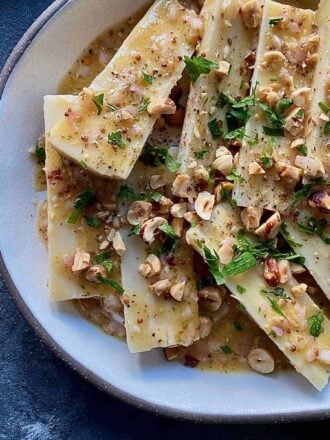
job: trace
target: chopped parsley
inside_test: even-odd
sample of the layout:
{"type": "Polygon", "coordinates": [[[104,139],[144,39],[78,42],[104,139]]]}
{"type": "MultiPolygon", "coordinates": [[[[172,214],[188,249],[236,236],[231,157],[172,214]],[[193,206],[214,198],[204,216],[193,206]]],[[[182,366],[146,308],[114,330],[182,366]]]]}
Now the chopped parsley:
{"type": "Polygon", "coordinates": [[[283,317],[286,318],[286,315],[284,314],[276,300],[271,299],[268,295],[267,298],[269,301],[273,310],[278,314],[283,317]]]}
{"type": "Polygon", "coordinates": [[[224,138],[226,140],[241,140],[244,138],[245,134],[245,127],[241,127],[227,133],[224,138]]]}
{"type": "Polygon", "coordinates": [[[124,142],[122,138],[122,135],[120,131],[114,131],[116,132],[109,133],[108,136],[108,142],[120,148],[126,148],[126,144],[124,142]]]}
{"type": "Polygon", "coordinates": [[[89,189],[78,194],[74,204],[74,209],[69,216],[67,220],[67,223],[71,224],[75,224],[78,220],[83,210],[92,205],[97,201],[97,198],[95,192],[89,189]]]}
{"type": "Polygon", "coordinates": [[[302,189],[294,193],[290,206],[293,208],[301,201],[309,197],[312,191],[312,185],[310,184],[305,184],[307,185],[303,185],[302,189]]]}
{"type": "Polygon", "coordinates": [[[223,277],[231,277],[245,272],[249,270],[257,265],[257,261],[255,257],[249,252],[243,252],[236,255],[232,261],[224,266],[222,270],[223,277]]]}
{"type": "Polygon", "coordinates": [[[284,135],[284,130],[283,128],[271,127],[263,126],[264,135],[265,134],[269,136],[280,137],[280,136],[283,137],[284,135]]]}
{"type": "Polygon", "coordinates": [[[140,200],[146,201],[147,200],[151,200],[157,202],[159,201],[163,194],[156,192],[149,194],[148,194],[144,192],[135,192],[132,188],[127,185],[121,185],[119,189],[119,191],[117,195],[119,199],[125,202],[130,202],[140,200]]]}
{"type": "Polygon", "coordinates": [[[102,223],[100,219],[95,216],[85,216],[85,221],[88,226],[91,227],[95,228],[100,226],[102,223]]]}
{"type": "Polygon", "coordinates": [[[329,135],[330,133],[330,121],[326,122],[324,129],[324,133],[327,135],[329,135]]]}
{"type": "Polygon", "coordinates": [[[122,286],[116,281],[108,278],[102,277],[101,276],[97,279],[103,284],[113,288],[119,295],[121,295],[125,292],[122,286]]]}
{"type": "Polygon", "coordinates": [[[153,76],[146,73],[147,72],[142,71],[143,78],[145,81],[146,82],[151,85],[153,82],[153,76]]]}
{"type": "Polygon", "coordinates": [[[104,263],[104,262],[109,260],[111,256],[112,255],[110,251],[106,251],[95,255],[94,260],[96,264],[100,264],[104,263]]]}
{"type": "Polygon", "coordinates": [[[265,113],[269,122],[273,128],[279,128],[283,127],[284,123],[284,121],[281,116],[274,111],[270,105],[266,103],[260,102],[259,105],[260,107],[265,113]]]}
{"type": "Polygon", "coordinates": [[[118,107],[112,104],[108,103],[106,106],[108,110],[112,111],[110,112],[118,111],[119,109],[118,107]]]}
{"type": "Polygon", "coordinates": [[[205,149],[194,153],[194,154],[196,158],[197,159],[203,159],[204,155],[210,151],[207,149],[205,149]]]}
{"type": "Polygon", "coordinates": [[[213,139],[216,140],[221,138],[223,134],[223,132],[220,127],[219,122],[221,122],[214,118],[208,122],[208,126],[211,133],[213,139]]]}
{"type": "Polygon", "coordinates": [[[37,158],[38,163],[44,165],[46,160],[46,156],[45,147],[40,145],[38,141],[35,148],[35,154],[37,158]]]}
{"type": "Polygon", "coordinates": [[[239,183],[243,183],[245,180],[240,174],[239,175],[235,169],[234,168],[229,176],[227,176],[227,180],[232,181],[239,183]]]}
{"type": "Polygon", "coordinates": [[[165,224],[161,226],[160,225],[159,230],[160,230],[166,234],[169,237],[173,239],[177,238],[176,237],[176,235],[174,229],[171,225],[167,224],[165,224]]]}
{"type": "Polygon", "coordinates": [[[281,225],[281,232],[283,236],[287,242],[291,247],[302,247],[302,244],[295,241],[288,231],[286,223],[283,222],[281,225]]]}
{"type": "Polygon", "coordinates": [[[322,311],[319,311],[317,314],[313,315],[308,318],[309,329],[312,336],[317,337],[323,332],[324,332],[324,315],[322,311]]]}
{"type": "Polygon", "coordinates": [[[141,231],[141,225],[137,225],[133,227],[128,234],[128,237],[130,237],[135,235],[139,235],[141,231]]]}
{"type": "Polygon", "coordinates": [[[260,160],[263,165],[263,167],[267,169],[268,168],[272,167],[273,163],[273,161],[270,155],[266,153],[264,153],[260,158],[260,160]]]}
{"type": "Polygon", "coordinates": [[[289,298],[291,297],[286,294],[284,289],[280,287],[277,287],[272,290],[262,289],[261,292],[264,293],[268,294],[272,294],[275,296],[279,297],[283,299],[291,299],[289,298]]]}
{"type": "Polygon", "coordinates": [[[234,354],[234,352],[231,348],[230,346],[226,345],[222,345],[221,344],[220,349],[223,353],[228,355],[230,354],[234,354]]]}
{"type": "Polygon", "coordinates": [[[324,242],[329,245],[330,243],[330,237],[325,236],[324,233],[325,230],[328,225],[327,220],[324,218],[316,219],[312,217],[311,217],[307,219],[305,224],[304,224],[297,222],[298,227],[309,234],[315,235],[319,236],[322,240],[324,242]]]}
{"type": "Polygon", "coordinates": [[[216,251],[211,251],[206,245],[202,245],[201,241],[196,241],[197,245],[203,250],[206,262],[208,265],[209,269],[215,280],[217,285],[223,285],[224,283],[224,278],[221,272],[220,267],[220,261],[219,256],[216,251]]]}
{"type": "Polygon", "coordinates": [[[284,18],[282,17],[279,17],[275,18],[271,18],[269,21],[270,28],[271,26],[272,28],[275,27],[278,23],[282,22],[284,18]]]}
{"type": "Polygon", "coordinates": [[[318,103],[319,106],[322,111],[327,114],[330,110],[330,109],[325,103],[321,101],[321,102],[318,103]]]}
{"type": "Polygon", "coordinates": [[[149,144],[146,144],[140,157],[139,160],[143,163],[148,166],[155,167],[165,165],[170,172],[176,172],[180,169],[180,165],[169,152],[169,147],[154,147],[149,144]]]}
{"type": "Polygon", "coordinates": [[[307,148],[306,144],[301,144],[303,145],[300,145],[297,149],[301,155],[306,157],[307,155],[307,148]]]}
{"type": "Polygon", "coordinates": [[[83,160],[82,159],[79,163],[80,167],[84,169],[87,169],[87,163],[83,160]]]}
{"type": "Polygon", "coordinates": [[[245,293],[246,292],[246,288],[242,287],[244,286],[238,285],[237,286],[237,291],[241,294],[245,293]]]}
{"type": "Polygon", "coordinates": [[[144,97],[142,102],[138,108],[138,113],[143,113],[147,108],[150,103],[151,102],[149,97],[144,97]]]}
{"type": "Polygon", "coordinates": [[[278,117],[283,117],[285,113],[293,104],[293,99],[283,98],[281,99],[280,99],[277,105],[277,113],[278,117]]]}
{"type": "Polygon", "coordinates": [[[104,93],[102,93],[100,94],[95,96],[94,100],[93,98],[93,103],[94,103],[97,109],[97,115],[100,115],[102,113],[104,100],[104,93]]]}
{"type": "Polygon", "coordinates": [[[210,73],[211,70],[219,68],[219,64],[216,62],[206,59],[208,58],[200,57],[194,57],[190,58],[186,56],[185,55],[184,60],[188,73],[193,83],[195,83],[202,74],[206,74],[210,73]]]}

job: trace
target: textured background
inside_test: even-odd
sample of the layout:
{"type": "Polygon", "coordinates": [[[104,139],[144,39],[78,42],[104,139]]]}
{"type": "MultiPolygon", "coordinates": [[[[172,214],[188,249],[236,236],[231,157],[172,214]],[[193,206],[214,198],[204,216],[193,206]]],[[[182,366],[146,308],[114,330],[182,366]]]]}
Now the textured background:
{"type": "MultiPolygon", "coordinates": [[[[239,426],[200,425],[161,418],[132,408],[100,392],[72,371],[61,361],[57,359],[39,339],[23,319],[9,296],[0,277],[0,439],[17,440],[47,440],[146,439],[211,439],[301,439],[316,436],[329,438],[330,422],[326,422],[283,425],[239,426]]],[[[52,0],[0,0],[0,67],[2,67],[16,42],[39,14],[50,4],[52,0]]]]}

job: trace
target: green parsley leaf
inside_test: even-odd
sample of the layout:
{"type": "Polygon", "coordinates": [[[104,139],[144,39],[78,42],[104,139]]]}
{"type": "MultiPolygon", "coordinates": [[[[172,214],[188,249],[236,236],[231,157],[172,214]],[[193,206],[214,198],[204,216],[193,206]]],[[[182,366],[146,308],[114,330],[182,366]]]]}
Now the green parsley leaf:
{"type": "Polygon", "coordinates": [[[233,325],[238,332],[239,332],[243,331],[243,327],[242,326],[239,322],[235,321],[234,323],[233,321],[233,325]]]}
{"type": "Polygon", "coordinates": [[[302,244],[299,243],[294,241],[293,237],[292,237],[287,229],[287,227],[286,223],[283,222],[281,225],[281,232],[283,236],[287,242],[291,247],[302,247],[302,244]]]}
{"type": "Polygon", "coordinates": [[[121,185],[119,189],[118,196],[118,198],[122,200],[122,201],[129,202],[139,200],[146,200],[147,198],[147,194],[145,193],[136,193],[132,188],[127,185],[121,185]]]}
{"type": "Polygon", "coordinates": [[[249,270],[257,265],[257,261],[255,257],[249,252],[243,252],[242,254],[238,255],[229,263],[225,265],[222,269],[222,275],[225,277],[231,277],[245,272],[249,270]]]}
{"type": "Polygon", "coordinates": [[[101,277],[98,277],[98,280],[105,285],[106,285],[113,288],[119,295],[121,295],[125,292],[122,286],[116,281],[108,278],[103,277],[99,276],[101,277]]]}
{"type": "Polygon", "coordinates": [[[120,148],[126,148],[126,144],[124,143],[122,139],[122,135],[120,131],[114,131],[116,132],[109,133],[108,136],[108,142],[120,148]]]}
{"type": "Polygon", "coordinates": [[[203,159],[204,155],[210,151],[207,149],[204,150],[202,150],[194,153],[194,154],[197,160],[198,159],[203,159]]]}
{"type": "Polygon", "coordinates": [[[239,183],[243,183],[245,180],[240,174],[239,175],[235,169],[234,168],[229,176],[227,176],[227,180],[232,181],[239,183]]]}
{"type": "Polygon", "coordinates": [[[120,108],[112,104],[108,103],[106,105],[107,109],[111,111],[112,112],[120,110],[118,109],[120,108]]]}
{"type": "Polygon", "coordinates": [[[327,114],[330,110],[330,109],[325,103],[321,101],[321,102],[318,103],[319,106],[322,111],[327,114]]]}
{"type": "Polygon", "coordinates": [[[230,346],[226,345],[222,345],[221,347],[220,345],[220,348],[223,353],[228,355],[229,354],[234,354],[234,353],[230,346]]]}
{"type": "Polygon", "coordinates": [[[110,259],[112,254],[111,253],[110,251],[106,251],[95,255],[94,258],[95,263],[97,264],[101,264],[110,259]]]}
{"type": "Polygon", "coordinates": [[[153,76],[146,73],[147,72],[142,71],[143,77],[143,78],[148,84],[152,84],[153,82],[153,76]]]}
{"type": "Polygon", "coordinates": [[[303,145],[300,145],[297,149],[302,156],[307,156],[307,148],[306,144],[301,144],[303,145]]]}
{"type": "Polygon", "coordinates": [[[248,136],[246,135],[245,135],[247,139],[247,144],[252,147],[253,146],[257,145],[258,143],[259,136],[258,132],[254,131],[253,130],[253,134],[248,136]]]}
{"type": "Polygon", "coordinates": [[[273,161],[270,155],[266,153],[264,153],[260,158],[261,161],[265,169],[272,167],[273,163],[273,161]]]}
{"type": "Polygon", "coordinates": [[[224,278],[221,272],[220,267],[220,260],[218,255],[215,251],[211,252],[211,251],[207,246],[203,245],[198,241],[197,243],[199,247],[203,250],[206,262],[208,265],[209,269],[213,276],[215,280],[217,285],[223,285],[224,283],[224,278]]]}
{"type": "Polygon", "coordinates": [[[172,155],[168,153],[167,153],[165,161],[165,164],[168,170],[173,173],[177,172],[180,168],[180,164],[176,162],[172,155]]]}
{"type": "Polygon", "coordinates": [[[273,128],[279,128],[283,127],[284,123],[284,120],[274,111],[270,105],[266,103],[260,102],[259,105],[262,110],[266,113],[268,121],[269,121],[273,128]]]}
{"type": "Polygon", "coordinates": [[[147,108],[151,101],[149,97],[144,97],[142,102],[138,108],[138,113],[140,113],[144,112],[147,108]]]}
{"type": "Polygon", "coordinates": [[[193,83],[195,83],[202,74],[208,74],[213,69],[218,69],[220,65],[216,62],[207,59],[203,57],[194,57],[190,58],[186,56],[185,55],[184,60],[188,73],[193,83]]]}
{"type": "Polygon", "coordinates": [[[150,200],[155,202],[159,202],[163,195],[162,194],[158,192],[153,192],[155,193],[151,193],[150,196],[150,200]]]}
{"type": "Polygon", "coordinates": [[[302,189],[294,193],[290,206],[293,208],[301,201],[309,197],[312,191],[312,185],[310,184],[305,184],[307,185],[303,185],[302,189]]]}
{"type": "Polygon", "coordinates": [[[324,315],[322,311],[319,311],[317,314],[313,315],[308,318],[309,329],[312,336],[317,337],[323,332],[324,332],[324,315]]]}
{"type": "Polygon", "coordinates": [[[167,224],[165,224],[161,226],[160,225],[159,230],[160,230],[166,234],[168,236],[173,239],[177,238],[176,237],[176,235],[174,229],[171,225],[167,224]]]}
{"type": "Polygon", "coordinates": [[[110,260],[107,260],[102,263],[103,267],[107,270],[107,272],[111,273],[114,269],[115,268],[115,264],[114,261],[110,260]]]}
{"type": "Polygon", "coordinates": [[[274,300],[267,296],[267,298],[269,301],[273,310],[278,314],[283,317],[286,318],[286,316],[281,309],[276,300],[274,300]]]}
{"type": "Polygon", "coordinates": [[[265,134],[269,136],[279,137],[279,136],[283,137],[284,135],[284,129],[282,128],[271,127],[263,126],[264,135],[265,134]]]}
{"type": "Polygon", "coordinates": [[[291,297],[286,294],[284,289],[280,287],[277,287],[272,290],[262,289],[261,292],[264,293],[268,294],[272,294],[275,296],[279,297],[283,299],[291,299],[289,298],[291,297]]]}
{"type": "Polygon", "coordinates": [[[134,235],[139,235],[141,230],[141,225],[137,225],[133,227],[128,234],[128,237],[130,237],[134,235]]]}
{"type": "Polygon", "coordinates": [[[308,233],[308,234],[315,235],[319,236],[326,244],[330,244],[330,237],[325,236],[324,233],[325,230],[328,225],[327,220],[324,218],[316,219],[312,217],[311,217],[306,220],[306,224],[304,224],[297,222],[297,226],[302,230],[308,233]]]}
{"type": "Polygon", "coordinates": [[[85,169],[89,168],[87,167],[87,163],[83,160],[82,159],[79,163],[80,167],[84,169],[85,169]]]}
{"type": "Polygon", "coordinates": [[[75,208],[69,216],[67,220],[67,223],[72,224],[76,223],[84,209],[92,205],[96,202],[97,198],[95,192],[92,190],[86,190],[80,193],[79,193],[76,199],[74,204],[74,208],[75,208]]]}
{"type": "Polygon", "coordinates": [[[274,27],[284,19],[283,17],[279,17],[275,18],[271,18],[269,21],[270,28],[271,27],[273,28],[274,27]]]}
{"type": "Polygon", "coordinates": [[[223,133],[224,132],[220,129],[219,122],[218,120],[214,118],[208,122],[208,126],[212,136],[214,140],[216,140],[222,137],[223,133]]]}
{"type": "Polygon", "coordinates": [[[247,310],[245,306],[243,305],[245,304],[240,303],[237,305],[237,309],[242,311],[246,311],[247,310]]]}
{"type": "Polygon", "coordinates": [[[227,133],[224,138],[226,140],[241,140],[244,138],[245,134],[245,127],[241,127],[227,133]]]}
{"type": "Polygon", "coordinates": [[[35,149],[35,154],[38,161],[38,163],[43,165],[45,164],[46,156],[45,147],[41,146],[39,146],[39,143],[37,143],[35,149]]]}
{"type": "Polygon", "coordinates": [[[97,115],[100,115],[102,112],[104,100],[104,93],[102,93],[100,94],[95,96],[94,100],[93,98],[93,103],[94,103],[97,109],[97,115]]]}
{"type": "Polygon", "coordinates": [[[329,135],[330,133],[330,121],[326,122],[324,129],[324,133],[327,135],[329,135]]]}
{"type": "Polygon", "coordinates": [[[86,223],[89,227],[93,227],[94,228],[99,227],[102,223],[100,219],[94,216],[84,216],[86,223]]]}
{"type": "Polygon", "coordinates": [[[154,147],[148,144],[146,144],[141,155],[139,159],[142,162],[146,165],[153,167],[162,166],[160,165],[165,165],[170,172],[177,172],[180,168],[180,164],[177,163],[173,157],[169,152],[169,147],[154,147]]]}
{"type": "Polygon", "coordinates": [[[244,286],[237,285],[237,291],[241,294],[245,293],[246,292],[246,288],[242,287],[244,286]]]}
{"type": "MultiPolygon", "coordinates": [[[[279,117],[283,117],[286,111],[293,105],[293,100],[291,99],[284,98],[280,99],[277,105],[277,113],[279,117]]],[[[283,124],[283,121],[282,122],[283,124]]]]}

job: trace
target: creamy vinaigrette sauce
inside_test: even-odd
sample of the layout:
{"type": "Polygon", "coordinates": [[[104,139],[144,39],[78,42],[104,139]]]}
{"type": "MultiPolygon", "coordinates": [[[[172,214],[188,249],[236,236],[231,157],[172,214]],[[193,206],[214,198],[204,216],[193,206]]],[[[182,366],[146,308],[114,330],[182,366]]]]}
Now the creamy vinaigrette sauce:
{"type": "MultiPolygon", "coordinates": [[[[287,360],[277,348],[249,317],[236,301],[231,298],[229,292],[225,290],[222,305],[219,310],[213,313],[203,310],[203,315],[209,316],[213,323],[211,334],[206,338],[199,341],[187,348],[180,348],[178,359],[187,366],[208,370],[224,372],[240,372],[250,370],[247,360],[248,354],[253,348],[263,348],[269,351],[274,357],[276,369],[290,368],[287,360]]],[[[88,48],[82,53],[61,82],[58,88],[58,94],[76,94],[89,85],[96,75],[104,69],[134,26],[145,13],[145,8],[133,16],[116,26],[104,32],[92,42],[88,48]]],[[[108,311],[111,306],[106,299],[98,298],[92,298],[74,301],[78,308],[85,317],[100,327],[107,333],[125,339],[123,326],[113,321],[112,316],[108,311]]],[[[151,137],[151,144],[164,144],[177,146],[181,128],[167,126],[165,121],[158,123],[155,131],[151,137]]],[[[45,203],[40,205],[39,212],[38,230],[42,238],[47,240],[47,207],[45,203]]],[[[143,187],[144,177],[155,173],[154,169],[148,172],[147,167],[137,164],[133,173],[138,176],[145,176],[135,185],[143,187]]],[[[311,279],[308,279],[312,296],[316,302],[322,303],[322,297],[311,279]]],[[[315,7],[317,1],[302,0],[301,7],[315,7]]],[[[184,80],[181,87],[188,93],[188,88],[184,80]]],[[[38,180],[41,188],[44,180],[40,174],[38,180]]],[[[122,309],[118,306],[118,315],[122,316],[122,309]]]]}

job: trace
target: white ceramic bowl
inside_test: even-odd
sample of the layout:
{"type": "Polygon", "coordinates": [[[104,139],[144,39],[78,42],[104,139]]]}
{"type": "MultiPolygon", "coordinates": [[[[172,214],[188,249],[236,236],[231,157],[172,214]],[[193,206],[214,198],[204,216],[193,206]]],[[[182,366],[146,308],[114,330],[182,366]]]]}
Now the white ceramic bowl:
{"type": "Polygon", "coordinates": [[[141,407],[166,414],[198,420],[223,421],[258,421],[306,418],[327,416],[330,412],[330,386],[322,394],[314,390],[303,378],[291,371],[267,377],[255,374],[227,374],[206,373],[186,368],[178,364],[165,362],[161,351],[138,355],[130,355],[125,344],[104,334],[97,328],[79,316],[72,306],[50,304],[47,295],[47,256],[44,246],[36,235],[35,224],[35,207],[31,201],[41,196],[34,192],[32,181],[33,167],[28,151],[43,130],[42,99],[44,95],[55,93],[58,82],[76,58],[92,39],[113,23],[123,19],[143,4],[146,0],[79,0],[73,1],[57,0],[33,25],[13,52],[0,78],[0,148],[1,152],[0,169],[0,242],[4,269],[10,290],[27,319],[50,346],[66,361],[95,384],[109,392],[141,407]]]}

